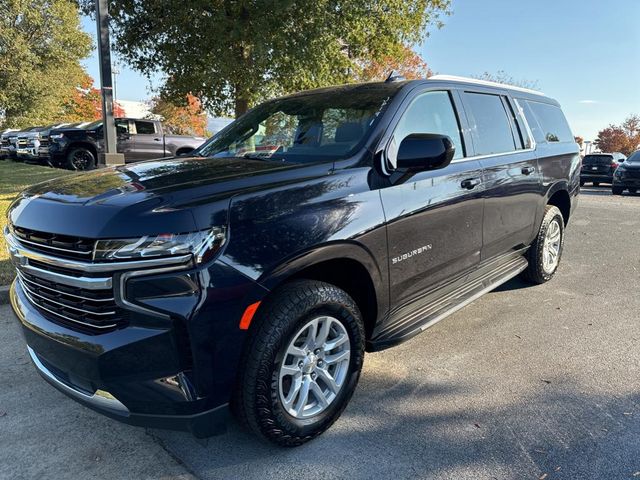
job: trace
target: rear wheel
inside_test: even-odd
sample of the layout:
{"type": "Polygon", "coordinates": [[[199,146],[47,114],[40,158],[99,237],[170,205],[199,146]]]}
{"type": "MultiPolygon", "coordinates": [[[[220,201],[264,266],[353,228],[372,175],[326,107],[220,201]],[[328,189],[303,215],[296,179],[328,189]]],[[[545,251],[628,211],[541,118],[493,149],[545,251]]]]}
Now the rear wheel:
{"type": "Polygon", "coordinates": [[[564,239],[564,220],[559,209],[552,205],[547,205],[544,217],[537,236],[527,253],[528,267],[523,273],[523,277],[527,280],[533,283],[540,284],[547,282],[553,277],[558,267],[561,257],[564,239]]]}
{"type": "Polygon", "coordinates": [[[621,187],[617,187],[613,186],[612,189],[612,194],[615,195],[622,195],[624,189],[621,187]]]}
{"type": "Polygon", "coordinates": [[[232,407],[239,420],[256,433],[273,442],[283,446],[297,446],[314,438],[326,430],[337,420],[349,401],[358,382],[364,356],[364,329],[358,307],[348,294],[335,286],[323,282],[302,280],[284,286],[262,305],[249,333],[232,407]]]}
{"type": "Polygon", "coordinates": [[[67,168],[71,170],[81,171],[94,169],[96,164],[96,158],[92,151],[84,147],[78,147],[71,149],[67,157],[67,168]]]}
{"type": "Polygon", "coordinates": [[[600,184],[600,182],[593,182],[593,186],[596,187],[598,187],[600,184]]]}

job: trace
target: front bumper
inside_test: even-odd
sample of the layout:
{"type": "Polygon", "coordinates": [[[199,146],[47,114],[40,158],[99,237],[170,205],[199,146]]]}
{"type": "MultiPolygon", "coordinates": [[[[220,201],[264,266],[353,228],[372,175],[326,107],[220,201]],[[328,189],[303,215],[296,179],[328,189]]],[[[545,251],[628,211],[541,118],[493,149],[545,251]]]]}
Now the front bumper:
{"type": "Polygon", "coordinates": [[[193,388],[190,372],[181,371],[176,344],[170,331],[145,331],[140,328],[129,328],[101,335],[85,335],[53,323],[46,318],[28,301],[17,279],[11,287],[11,304],[21,324],[30,357],[41,376],[61,392],[93,410],[130,425],[188,431],[200,438],[224,432],[228,415],[227,403],[211,407],[206,398],[198,398],[193,388]]]}
{"type": "Polygon", "coordinates": [[[17,149],[16,152],[16,156],[18,159],[25,160],[35,160],[39,159],[38,154],[36,149],[17,149]]]}

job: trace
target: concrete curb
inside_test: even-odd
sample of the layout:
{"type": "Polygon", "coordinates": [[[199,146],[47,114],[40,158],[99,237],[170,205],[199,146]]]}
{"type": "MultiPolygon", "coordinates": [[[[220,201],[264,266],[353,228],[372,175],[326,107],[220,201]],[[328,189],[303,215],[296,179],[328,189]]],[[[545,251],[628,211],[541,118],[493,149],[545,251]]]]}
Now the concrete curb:
{"type": "Polygon", "coordinates": [[[9,291],[10,287],[8,286],[0,286],[0,305],[7,304],[9,303],[9,291]]]}

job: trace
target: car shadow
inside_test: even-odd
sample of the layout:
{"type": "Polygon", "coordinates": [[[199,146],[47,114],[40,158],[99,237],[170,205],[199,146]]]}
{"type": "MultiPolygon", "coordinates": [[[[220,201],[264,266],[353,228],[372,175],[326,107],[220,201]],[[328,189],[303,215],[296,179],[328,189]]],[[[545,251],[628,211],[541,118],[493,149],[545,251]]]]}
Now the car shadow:
{"type": "Polygon", "coordinates": [[[465,408],[463,399],[485,394],[470,382],[455,377],[441,385],[431,381],[426,367],[423,372],[415,372],[399,383],[384,373],[370,372],[364,374],[354,398],[338,423],[318,438],[298,448],[280,448],[259,439],[232,422],[226,434],[199,441],[186,433],[148,430],[149,434],[171,454],[182,461],[199,479],[294,478],[299,479],[338,478],[360,479],[389,478],[517,478],[545,478],[553,473],[553,478],[616,478],[623,473],[637,471],[635,451],[640,424],[629,412],[634,411],[640,400],[640,395],[593,395],[585,393],[581,386],[564,377],[545,379],[530,397],[505,399],[490,407],[465,408]]]}

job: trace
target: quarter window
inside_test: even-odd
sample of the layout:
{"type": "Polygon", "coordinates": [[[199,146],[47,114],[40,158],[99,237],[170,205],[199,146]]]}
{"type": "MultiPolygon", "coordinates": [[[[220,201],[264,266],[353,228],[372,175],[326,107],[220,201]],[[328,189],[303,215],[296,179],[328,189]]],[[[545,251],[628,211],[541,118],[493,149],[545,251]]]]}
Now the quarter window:
{"type": "Polygon", "coordinates": [[[409,106],[402,116],[395,129],[394,134],[387,152],[388,159],[391,167],[395,168],[398,148],[403,139],[414,133],[426,133],[446,135],[450,137],[455,147],[454,159],[463,157],[464,153],[459,124],[449,93],[445,91],[431,91],[418,96],[409,106]]]}
{"type": "Polygon", "coordinates": [[[511,123],[502,98],[498,95],[479,93],[465,92],[463,95],[468,116],[470,121],[476,155],[486,155],[510,152],[516,150],[516,142],[511,123]]]}
{"type": "Polygon", "coordinates": [[[532,101],[526,101],[539,123],[541,130],[541,136],[548,142],[575,142],[574,138],[570,128],[560,108],[555,105],[532,101]]]}
{"type": "Polygon", "coordinates": [[[153,122],[143,121],[135,121],[136,131],[137,134],[147,134],[152,135],[156,133],[155,130],[155,125],[153,122]]]}

